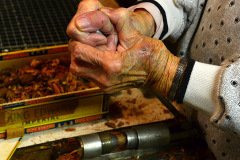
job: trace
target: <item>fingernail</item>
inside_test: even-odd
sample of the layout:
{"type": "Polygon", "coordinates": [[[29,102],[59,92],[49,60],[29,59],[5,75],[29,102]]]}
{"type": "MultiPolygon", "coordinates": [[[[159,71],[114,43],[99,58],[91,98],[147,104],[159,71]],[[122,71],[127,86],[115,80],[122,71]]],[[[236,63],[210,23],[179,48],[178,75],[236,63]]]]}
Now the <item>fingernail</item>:
{"type": "Polygon", "coordinates": [[[77,24],[79,28],[86,28],[90,26],[90,22],[88,18],[84,17],[79,18],[77,20],[77,24]]]}

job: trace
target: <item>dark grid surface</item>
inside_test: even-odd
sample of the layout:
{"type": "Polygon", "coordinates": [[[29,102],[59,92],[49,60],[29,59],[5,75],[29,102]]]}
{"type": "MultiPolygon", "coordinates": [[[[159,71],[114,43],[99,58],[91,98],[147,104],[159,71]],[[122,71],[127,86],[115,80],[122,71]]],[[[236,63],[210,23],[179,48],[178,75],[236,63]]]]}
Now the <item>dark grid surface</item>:
{"type": "Polygon", "coordinates": [[[4,52],[11,51],[47,46],[63,44],[67,44],[69,39],[66,33],[66,29],[68,24],[75,13],[77,9],[78,4],[80,0],[0,0],[0,52],[4,52]]]}

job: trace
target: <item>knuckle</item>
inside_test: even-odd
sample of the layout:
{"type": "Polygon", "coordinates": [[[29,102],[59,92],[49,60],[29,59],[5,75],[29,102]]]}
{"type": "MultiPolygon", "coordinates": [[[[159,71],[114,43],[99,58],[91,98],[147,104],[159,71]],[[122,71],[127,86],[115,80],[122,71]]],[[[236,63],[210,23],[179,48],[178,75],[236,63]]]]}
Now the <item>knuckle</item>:
{"type": "Polygon", "coordinates": [[[122,64],[118,61],[112,61],[111,63],[107,63],[105,64],[105,68],[106,72],[110,75],[119,74],[122,70],[122,64]]]}
{"type": "Polygon", "coordinates": [[[110,87],[111,85],[107,77],[105,76],[99,76],[101,77],[96,77],[95,81],[98,83],[101,89],[105,89],[104,90],[110,87]]]}
{"type": "Polygon", "coordinates": [[[79,11],[82,7],[86,2],[87,1],[83,0],[78,4],[78,9],[79,11]]]}
{"type": "Polygon", "coordinates": [[[70,65],[70,70],[72,73],[76,73],[75,66],[71,64],[70,65]]]}
{"type": "Polygon", "coordinates": [[[89,36],[87,35],[81,35],[83,36],[79,36],[79,41],[86,44],[88,42],[89,36]]]}
{"type": "Polygon", "coordinates": [[[83,43],[91,46],[94,47],[97,45],[97,41],[95,40],[94,39],[94,38],[89,35],[83,35],[79,37],[79,41],[83,43]]]}
{"type": "Polygon", "coordinates": [[[74,46],[72,54],[74,54],[75,58],[79,53],[80,50],[79,45],[78,47],[75,43],[74,45],[73,48],[74,46]]]}
{"type": "Polygon", "coordinates": [[[75,65],[70,65],[70,69],[71,73],[72,73],[78,77],[85,78],[87,78],[88,77],[83,69],[81,69],[81,66],[75,65]]]}
{"type": "Polygon", "coordinates": [[[118,11],[119,16],[124,17],[128,14],[128,10],[125,8],[119,8],[118,11]]]}
{"type": "Polygon", "coordinates": [[[71,51],[71,39],[68,44],[68,49],[70,53],[71,51]]]}
{"type": "Polygon", "coordinates": [[[72,37],[74,33],[74,28],[75,28],[71,23],[71,21],[67,28],[66,32],[69,37],[72,37]]]}
{"type": "Polygon", "coordinates": [[[80,47],[75,43],[77,42],[71,42],[70,40],[69,45],[68,47],[70,52],[73,56],[73,58],[78,58],[78,56],[76,56],[80,54],[80,47]]]}
{"type": "Polygon", "coordinates": [[[76,68],[76,66],[70,65],[70,69],[71,73],[73,73],[75,75],[79,76],[80,73],[79,72],[76,68]]]}
{"type": "Polygon", "coordinates": [[[122,63],[114,63],[113,68],[115,69],[115,73],[120,73],[122,70],[122,63]]]}
{"type": "Polygon", "coordinates": [[[93,44],[90,42],[92,41],[90,41],[88,36],[79,36],[79,42],[89,45],[93,44]]]}

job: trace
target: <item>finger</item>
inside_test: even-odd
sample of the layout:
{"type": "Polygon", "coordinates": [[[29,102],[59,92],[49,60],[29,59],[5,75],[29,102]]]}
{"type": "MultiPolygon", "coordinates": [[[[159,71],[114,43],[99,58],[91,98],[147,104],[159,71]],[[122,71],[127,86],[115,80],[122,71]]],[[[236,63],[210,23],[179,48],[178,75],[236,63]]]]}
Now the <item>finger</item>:
{"type": "Polygon", "coordinates": [[[102,35],[95,33],[88,33],[80,32],[76,27],[74,28],[70,31],[69,32],[68,34],[70,38],[85,44],[87,44],[94,47],[98,45],[106,45],[107,43],[107,38],[103,35],[102,35]]]}
{"type": "Polygon", "coordinates": [[[107,35],[112,34],[116,34],[116,33],[115,29],[110,20],[108,16],[102,12],[100,11],[91,11],[93,12],[88,12],[79,16],[76,20],[76,26],[78,26],[79,31],[86,32],[96,32],[97,30],[101,30],[103,33],[107,35]]]}
{"type": "Polygon", "coordinates": [[[107,39],[104,35],[92,33],[93,32],[97,32],[95,31],[100,30],[106,35],[117,35],[115,28],[112,24],[107,15],[100,11],[95,11],[91,12],[88,12],[77,17],[75,25],[71,24],[68,28],[68,34],[71,38],[81,42],[92,46],[103,45],[107,43],[108,42],[111,48],[115,48],[114,47],[112,42],[116,42],[114,41],[110,41],[109,43],[107,39]]]}
{"type": "Polygon", "coordinates": [[[82,42],[73,41],[75,40],[70,40],[69,43],[68,48],[70,52],[73,56],[75,58],[78,60],[80,60],[89,63],[93,65],[97,65],[102,63],[102,52],[88,45],[84,44],[80,43],[82,42]]]}
{"type": "Polygon", "coordinates": [[[84,32],[80,31],[76,25],[76,24],[71,21],[67,28],[67,33],[70,38],[81,42],[92,46],[103,45],[107,43],[107,38],[103,35],[94,33],[84,32]]]}
{"type": "Polygon", "coordinates": [[[114,34],[113,35],[109,35],[107,38],[107,44],[106,45],[108,49],[112,51],[116,51],[118,40],[118,36],[114,34]]]}
{"type": "Polygon", "coordinates": [[[138,37],[139,33],[136,29],[132,23],[131,16],[130,18],[130,13],[126,8],[122,8],[111,10],[104,8],[99,9],[106,14],[107,14],[112,23],[112,24],[116,26],[116,30],[118,34],[119,39],[121,39],[121,41],[119,41],[121,46],[126,50],[132,47],[133,43],[134,45],[138,39],[139,38],[135,38],[138,37]]]}
{"type": "Polygon", "coordinates": [[[108,41],[107,37],[106,37],[103,35],[101,35],[97,33],[90,33],[84,36],[79,37],[79,40],[78,41],[85,44],[89,45],[93,47],[100,45],[106,45],[108,41]]]}
{"type": "Polygon", "coordinates": [[[89,78],[94,79],[97,75],[95,74],[99,74],[99,72],[95,72],[94,70],[96,67],[90,64],[75,58],[72,54],[71,57],[70,71],[80,77],[87,78],[89,78]]]}
{"type": "Polygon", "coordinates": [[[111,10],[104,8],[102,8],[101,11],[108,15],[109,18],[114,25],[116,25],[116,28],[119,34],[119,30],[120,32],[121,30],[122,34],[130,33],[135,30],[135,29],[131,21],[131,20],[129,12],[126,8],[122,8],[111,10]]]}
{"type": "Polygon", "coordinates": [[[105,45],[98,45],[100,46],[96,46],[95,48],[100,51],[109,51],[110,49],[105,45]]]}
{"type": "Polygon", "coordinates": [[[102,81],[99,81],[99,77],[101,77],[101,72],[98,70],[94,69],[94,67],[88,67],[83,64],[77,60],[73,57],[71,59],[70,70],[72,73],[79,77],[84,78],[88,80],[93,82],[101,88],[106,88],[106,86],[102,84],[102,81]]]}
{"type": "Polygon", "coordinates": [[[97,10],[102,7],[104,6],[100,5],[102,4],[97,1],[99,0],[84,0],[80,2],[78,6],[78,9],[76,13],[70,22],[67,29],[67,33],[69,33],[73,27],[78,27],[75,24],[75,19],[81,15],[85,13],[97,10]]]}
{"type": "Polygon", "coordinates": [[[91,67],[85,65],[85,63],[80,62],[77,60],[72,56],[71,61],[70,67],[70,71],[79,77],[86,78],[91,78],[89,77],[93,78],[94,77],[90,76],[92,72],[91,69],[91,67]]]}
{"type": "Polygon", "coordinates": [[[106,44],[107,42],[107,41],[106,37],[102,35],[98,35],[90,36],[90,33],[86,32],[82,32],[78,30],[78,26],[76,24],[76,19],[82,14],[93,11],[97,10],[102,7],[101,3],[96,0],[83,0],[83,1],[79,3],[78,10],[72,19],[67,28],[67,35],[73,39],[80,41],[80,42],[88,44],[92,46],[95,46],[99,44],[106,44]]]}

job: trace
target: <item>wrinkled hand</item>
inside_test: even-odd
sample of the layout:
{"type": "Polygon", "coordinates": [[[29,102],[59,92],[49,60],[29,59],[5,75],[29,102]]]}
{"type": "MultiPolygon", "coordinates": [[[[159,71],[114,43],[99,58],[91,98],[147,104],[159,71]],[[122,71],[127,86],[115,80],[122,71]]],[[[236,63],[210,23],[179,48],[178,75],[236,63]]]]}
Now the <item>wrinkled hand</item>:
{"type": "Polygon", "coordinates": [[[75,41],[71,40],[69,44],[69,49],[71,53],[72,58],[72,62],[70,66],[71,71],[80,76],[92,81],[100,87],[104,91],[107,93],[115,93],[121,90],[129,88],[138,87],[144,87],[146,86],[151,88],[153,87],[157,90],[159,87],[159,82],[163,76],[164,70],[167,64],[170,56],[173,56],[166,48],[162,42],[156,39],[147,37],[140,34],[138,34],[133,46],[128,50],[123,52],[113,51],[100,51],[88,45],[75,41]]]}
{"type": "MultiPolygon", "coordinates": [[[[163,96],[167,96],[177,69],[176,67],[181,59],[173,56],[167,49],[162,42],[156,39],[147,37],[154,35],[155,24],[152,17],[147,17],[151,15],[145,11],[139,10],[135,12],[130,12],[126,9],[122,8],[117,9],[101,8],[99,7],[97,11],[84,12],[80,6],[77,14],[76,14],[68,27],[68,35],[72,38],[69,43],[69,50],[71,53],[71,63],[70,68],[72,72],[97,84],[101,89],[107,93],[114,93],[124,89],[136,87],[146,87],[153,88],[163,96]],[[107,37],[107,38],[102,35],[96,35],[95,30],[101,30],[107,37]],[[116,35],[119,41],[116,47],[116,35]]],[[[92,0],[86,0],[83,2],[92,2],[96,3],[98,1],[92,0]]]]}
{"type": "Polygon", "coordinates": [[[78,5],[81,6],[90,5],[87,3],[93,3],[98,6],[90,9],[85,7],[79,7],[77,12],[70,23],[67,30],[67,34],[73,39],[78,41],[92,46],[97,48],[101,50],[111,50],[115,51],[116,50],[116,46],[119,40],[119,44],[117,50],[121,52],[127,50],[133,46],[132,39],[138,31],[139,32],[147,36],[153,36],[155,29],[155,23],[152,16],[144,9],[138,9],[134,12],[129,11],[125,8],[113,9],[107,8],[103,8],[102,5],[99,5],[99,2],[95,0],[85,0],[78,5]],[[106,36],[96,34],[96,30],[100,30],[106,36]]]}
{"type": "MultiPolygon", "coordinates": [[[[144,40],[143,37],[139,37],[139,41],[136,42],[136,46],[128,51],[124,52],[110,51],[100,51],[90,46],[76,41],[70,40],[69,45],[69,49],[71,53],[72,59],[71,63],[70,68],[72,72],[93,82],[99,86],[102,90],[108,93],[116,92],[122,89],[125,89],[129,87],[135,87],[143,84],[146,78],[148,70],[148,67],[144,67],[149,59],[146,52],[142,51],[145,47],[141,42],[144,40]]],[[[148,40],[150,42],[144,42],[150,44],[152,43],[148,40]]]]}

